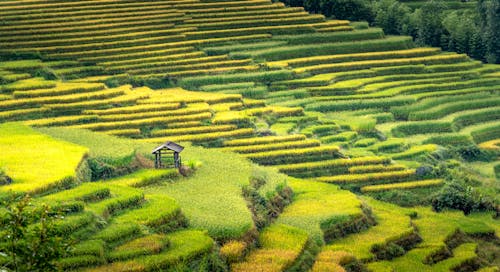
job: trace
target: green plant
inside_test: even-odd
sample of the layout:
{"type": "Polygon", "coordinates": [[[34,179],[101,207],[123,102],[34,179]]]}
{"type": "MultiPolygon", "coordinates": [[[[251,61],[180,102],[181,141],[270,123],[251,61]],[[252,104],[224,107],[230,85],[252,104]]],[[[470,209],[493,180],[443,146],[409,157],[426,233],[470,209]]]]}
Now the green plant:
{"type": "Polygon", "coordinates": [[[441,211],[445,208],[462,210],[466,215],[474,211],[495,210],[495,206],[491,200],[486,196],[483,195],[471,186],[467,184],[464,180],[457,177],[446,182],[442,189],[433,196],[432,201],[432,206],[435,211],[441,211]]]}
{"type": "Polygon", "coordinates": [[[14,271],[53,271],[57,270],[57,265],[56,260],[66,255],[72,241],[63,238],[56,233],[54,222],[54,217],[50,216],[50,211],[47,205],[34,208],[30,202],[32,198],[25,196],[20,199],[13,196],[8,201],[4,203],[6,211],[6,221],[2,224],[6,234],[0,240],[0,253],[7,257],[8,261],[6,267],[14,271]]]}

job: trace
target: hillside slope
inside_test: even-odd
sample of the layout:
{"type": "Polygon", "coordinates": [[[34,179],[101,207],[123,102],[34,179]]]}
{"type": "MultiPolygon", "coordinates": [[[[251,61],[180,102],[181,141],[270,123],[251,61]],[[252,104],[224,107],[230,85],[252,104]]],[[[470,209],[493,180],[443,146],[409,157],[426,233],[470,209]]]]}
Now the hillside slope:
{"type": "Polygon", "coordinates": [[[437,48],[417,48],[408,37],[386,36],[380,29],[346,21],[333,20],[265,0],[216,1],[212,0],[165,0],[143,1],[121,0],[9,0],[0,2],[0,114],[1,146],[10,152],[0,154],[0,167],[14,182],[0,186],[3,197],[10,188],[19,193],[34,192],[36,205],[47,202],[78,207],[60,223],[61,233],[78,241],[72,254],[58,263],[66,270],[115,271],[149,271],[190,269],[250,271],[339,271],[357,269],[411,271],[416,267],[423,271],[471,270],[499,264],[497,259],[487,260],[480,254],[486,246],[484,240],[498,241],[498,222],[487,211],[466,216],[458,212],[435,213],[424,207],[402,208],[363,196],[386,197],[415,204],[428,204],[428,197],[444,185],[446,176],[429,166],[433,158],[445,158],[455,148],[488,154],[489,162],[473,162],[459,157],[461,166],[473,166],[474,177],[484,184],[474,185],[498,200],[497,180],[500,133],[499,112],[500,66],[471,61],[466,55],[444,52],[437,48]],[[191,178],[179,178],[175,171],[146,169],[150,149],[168,139],[187,145],[182,159],[201,162],[201,166],[191,178]],[[21,155],[31,151],[37,155],[26,161],[21,155]],[[26,180],[27,169],[38,169],[26,180]],[[58,186],[61,179],[70,178],[71,182],[58,186]],[[86,178],[77,178],[83,170],[86,178]]]}

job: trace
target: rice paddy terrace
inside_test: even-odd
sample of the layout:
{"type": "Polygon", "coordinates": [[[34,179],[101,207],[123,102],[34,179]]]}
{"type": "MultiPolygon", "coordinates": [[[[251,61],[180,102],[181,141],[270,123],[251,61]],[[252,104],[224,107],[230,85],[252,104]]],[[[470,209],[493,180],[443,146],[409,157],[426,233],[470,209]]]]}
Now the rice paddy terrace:
{"type": "MultiPolygon", "coordinates": [[[[379,29],[355,22],[332,20],[265,0],[214,1],[182,0],[150,1],[111,0],[21,0],[0,2],[0,148],[0,167],[14,182],[0,185],[2,199],[10,191],[33,194],[35,205],[46,203],[67,216],[56,224],[59,234],[77,241],[70,254],[58,262],[63,270],[100,271],[217,270],[224,266],[233,271],[337,271],[367,269],[375,271],[493,271],[499,261],[481,262],[478,237],[497,237],[500,223],[489,213],[434,212],[428,207],[404,208],[370,198],[382,192],[434,192],[444,183],[443,177],[422,174],[422,158],[452,145],[475,145],[498,157],[500,141],[500,66],[473,61],[465,55],[414,46],[409,37],[387,36],[379,29]],[[148,152],[166,139],[187,145],[183,158],[202,163],[194,176],[180,177],[175,170],[148,170],[148,152]],[[95,182],[94,161],[125,171],[120,176],[95,182]],[[162,88],[138,87],[139,83],[161,83],[162,88]],[[216,258],[224,263],[215,268],[216,258]]],[[[499,161],[474,164],[485,185],[494,191],[499,161]]],[[[9,262],[0,255],[0,266],[9,262]]]]}

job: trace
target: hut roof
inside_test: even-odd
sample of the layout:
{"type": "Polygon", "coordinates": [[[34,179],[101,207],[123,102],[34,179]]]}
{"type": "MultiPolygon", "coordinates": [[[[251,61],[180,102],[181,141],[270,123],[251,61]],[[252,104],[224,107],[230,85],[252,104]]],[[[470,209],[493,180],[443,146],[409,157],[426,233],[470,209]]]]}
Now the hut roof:
{"type": "Polygon", "coordinates": [[[181,153],[184,148],[184,147],[180,145],[170,141],[168,141],[163,144],[155,148],[152,152],[152,154],[156,153],[163,149],[168,149],[173,151],[181,153]]]}

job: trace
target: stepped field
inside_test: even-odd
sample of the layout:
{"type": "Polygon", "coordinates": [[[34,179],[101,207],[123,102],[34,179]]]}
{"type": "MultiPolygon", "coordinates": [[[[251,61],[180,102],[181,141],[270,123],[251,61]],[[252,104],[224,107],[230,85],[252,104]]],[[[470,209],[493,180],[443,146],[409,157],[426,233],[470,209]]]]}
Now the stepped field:
{"type": "MultiPolygon", "coordinates": [[[[451,168],[466,169],[474,181],[468,190],[476,190],[499,207],[500,66],[483,64],[464,55],[416,46],[409,37],[385,35],[380,28],[369,28],[365,23],[334,20],[266,0],[151,0],[8,0],[0,1],[0,225],[0,253],[8,247],[8,205],[3,203],[13,195],[30,195],[33,208],[47,204],[50,210],[63,215],[54,220],[54,233],[74,243],[66,255],[53,261],[61,271],[479,271],[497,271],[499,223],[494,211],[474,211],[467,215],[458,210],[432,211],[428,197],[452,182],[438,164],[446,161],[451,168]],[[186,147],[182,154],[184,164],[197,170],[186,178],[173,169],[153,169],[151,149],[166,141],[179,142],[186,147]],[[381,200],[411,203],[404,208],[381,200]]],[[[13,268],[9,255],[0,254],[0,270],[13,268]]],[[[470,2],[457,4],[457,8],[467,8],[470,2]]],[[[418,1],[408,2],[418,8],[418,1]]]]}

